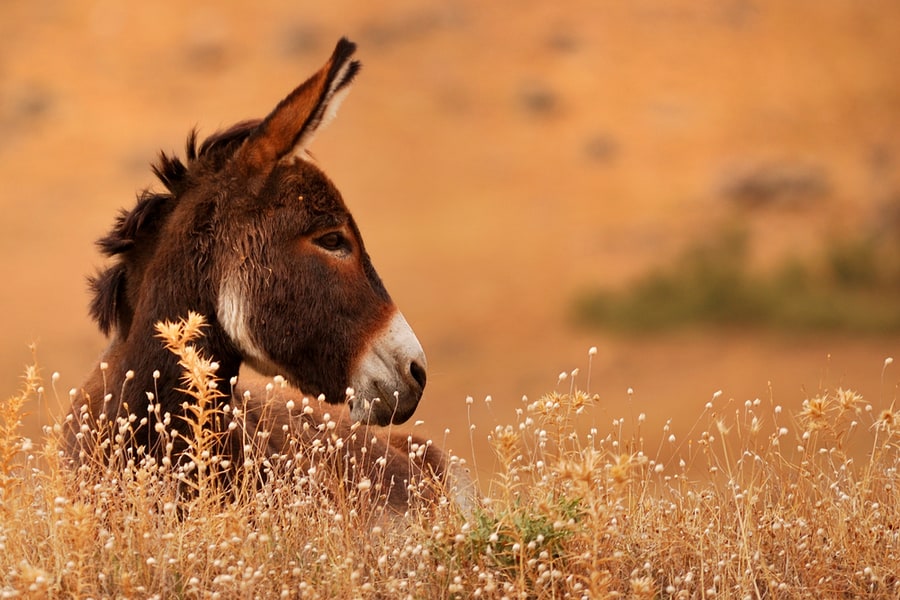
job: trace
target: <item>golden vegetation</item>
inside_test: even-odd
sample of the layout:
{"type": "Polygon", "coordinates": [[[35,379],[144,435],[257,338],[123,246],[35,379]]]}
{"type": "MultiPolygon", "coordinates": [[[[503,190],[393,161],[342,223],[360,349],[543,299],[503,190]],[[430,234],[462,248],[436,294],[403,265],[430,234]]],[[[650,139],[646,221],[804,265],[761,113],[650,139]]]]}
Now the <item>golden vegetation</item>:
{"type": "MultiPolygon", "coordinates": [[[[34,368],[28,370],[22,392],[0,405],[0,597],[389,598],[733,598],[844,597],[895,598],[900,594],[900,495],[897,488],[900,459],[900,414],[893,408],[877,410],[849,389],[823,390],[792,413],[760,399],[737,405],[714,396],[700,421],[708,426],[691,440],[669,439],[651,452],[642,443],[643,416],[630,423],[616,418],[608,431],[580,426],[597,399],[574,385],[521,407],[510,425],[497,426],[489,436],[501,467],[473,507],[463,511],[447,500],[399,520],[385,518],[369,485],[346,489],[305,464],[301,471],[258,456],[261,477],[237,479],[238,493],[228,493],[215,473],[224,459],[208,452],[217,445],[200,427],[187,452],[189,459],[98,461],[76,469],[64,468],[53,429],[39,445],[19,434],[20,411],[46,394],[34,368]]],[[[190,323],[163,328],[167,341],[183,362],[187,388],[200,406],[187,417],[196,425],[216,417],[215,365],[190,350],[190,323]]]]}

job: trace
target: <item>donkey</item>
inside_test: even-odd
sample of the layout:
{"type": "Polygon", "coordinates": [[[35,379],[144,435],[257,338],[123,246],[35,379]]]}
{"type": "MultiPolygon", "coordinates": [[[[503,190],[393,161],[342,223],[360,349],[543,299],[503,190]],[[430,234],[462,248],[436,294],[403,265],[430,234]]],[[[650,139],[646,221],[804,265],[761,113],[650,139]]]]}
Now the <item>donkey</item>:
{"type": "Polygon", "coordinates": [[[242,122],[199,143],[195,131],[187,137],[186,162],[163,153],[152,169],[167,191],[141,193],[133,210],[121,212],[111,232],[97,243],[114,262],[89,280],[94,295],[90,312],[110,341],[100,363],[84,383],[66,422],[66,453],[77,463],[95,451],[88,431],[99,422],[126,418],[131,425],[120,442],[135,456],[158,456],[164,446],[159,428],[153,426],[153,414],[168,414],[177,440],[191,435],[185,417],[195,399],[180,388],[181,366],[156,336],[155,324],[198,313],[207,320],[203,336],[194,342],[199,352],[216,360],[222,403],[230,402],[244,418],[219,423],[226,453],[237,461],[247,447],[240,441],[267,430],[265,453],[281,454],[320,435],[330,418],[308,398],[323,398],[327,404],[348,404],[347,413],[336,411],[328,430],[333,439],[340,438],[353,467],[343,476],[379,480],[389,507],[402,512],[408,507],[407,484],[425,475],[442,482],[453,469],[441,451],[423,440],[403,434],[359,430],[362,426],[400,424],[412,417],[426,386],[426,358],[419,341],[387,292],[366,251],[358,228],[336,187],[306,153],[314,135],[333,118],[359,70],[354,43],[341,38],[325,66],[285,97],[265,119],[242,122]],[[265,376],[283,376],[292,387],[271,397],[261,383],[236,384],[242,363],[265,376]],[[366,444],[378,447],[367,453],[366,444]]]}

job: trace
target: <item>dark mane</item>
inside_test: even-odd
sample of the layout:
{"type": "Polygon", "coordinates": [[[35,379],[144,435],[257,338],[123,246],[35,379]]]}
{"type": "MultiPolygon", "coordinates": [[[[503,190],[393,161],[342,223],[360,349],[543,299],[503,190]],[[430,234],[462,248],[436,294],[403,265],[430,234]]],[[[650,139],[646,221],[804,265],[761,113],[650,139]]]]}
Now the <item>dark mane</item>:
{"type": "MultiPolygon", "coordinates": [[[[152,237],[174,208],[180,195],[191,185],[191,172],[200,164],[214,171],[221,169],[250,134],[259,125],[260,120],[249,120],[237,124],[228,129],[211,135],[197,149],[197,130],[192,130],[188,136],[185,149],[187,165],[179,157],[160,152],[158,162],[150,167],[167,191],[163,192],[142,191],[138,197],[136,205],[130,211],[122,209],[109,233],[97,241],[102,253],[110,257],[125,254],[142,241],[152,237]]],[[[93,296],[90,308],[91,316],[96,320],[102,332],[107,336],[114,327],[122,331],[127,330],[133,312],[127,298],[127,268],[122,259],[87,279],[93,296]]]]}
{"type": "MultiPolygon", "coordinates": [[[[223,131],[218,132],[207,138],[200,147],[199,156],[208,158],[215,161],[217,167],[221,167],[220,161],[224,161],[231,157],[244,141],[260,123],[260,118],[241,122],[223,131]]],[[[196,132],[192,132],[192,138],[196,139],[196,132]]],[[[189,143],[193,141],[189,137],[189,143]]]]}

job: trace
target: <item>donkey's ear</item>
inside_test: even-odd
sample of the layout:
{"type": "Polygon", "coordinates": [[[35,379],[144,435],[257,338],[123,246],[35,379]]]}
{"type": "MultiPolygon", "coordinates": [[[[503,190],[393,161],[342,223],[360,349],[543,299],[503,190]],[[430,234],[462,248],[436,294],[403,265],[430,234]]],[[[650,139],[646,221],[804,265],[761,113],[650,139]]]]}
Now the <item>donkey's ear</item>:
{"type": "Polygon", "coordinates": [[[316,132],[334,117],[341,102],[349,91],[350,84],[360,67],[360,62],[350,60],[356,48],[355,44],[343,37],[337,44],[331,58],[321,69],[292,92],[264,119],[239,150],[236,156],[239,164],[245,164],[257,171],[267,171],[279,160],[286,156],[300,154],[307,148],[316,132]]]}

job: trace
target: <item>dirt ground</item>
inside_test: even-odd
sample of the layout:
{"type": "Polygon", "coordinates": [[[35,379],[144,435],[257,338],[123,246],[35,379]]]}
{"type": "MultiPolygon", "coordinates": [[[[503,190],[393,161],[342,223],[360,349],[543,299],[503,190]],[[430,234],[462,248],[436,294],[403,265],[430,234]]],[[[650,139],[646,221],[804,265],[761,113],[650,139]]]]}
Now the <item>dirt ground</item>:
{"type": "MultiPolygon", "coordinates": [[[[419,414],[425,429],[461,454],[470,453],[469,421],[475,422],[480,468],[490,461],[482,438],[497,423],[509,423],[522,395],[535,397],[556,387],[558,373],[580,367],[579,382],[587,386],[588,347],[599,347],[590,369],[590,388],[602,397],[596,421],[648,413],[644,430],[652,440],[670,418],[676,432],[687,432],[715,390],[739,402],[760,396],[791,407],[822,387],[853,386],[878,408],[896,399],[897,364],[883,370],[883,360],[900,352],[900,338],[823,335],[788,336],[765,332],[687,332],[659,337],[636,337],[573,329],[566,315],[577,291],[597,285],[620,286],[695,241],[737,220],[751,232],[755,259],[762,268],[786,256],[810,255],[826,237],[876,226],[887,203],[900,196],[900,8],[893,2],[739,0],[655,2],[496,0],[301,3],[265,0],[252,3],[7,0],[0,5],[0,255],[3,342],[0,348],[0,394],[13,394],[34,341],[44,374],[60,371],[59,397],[78,384],[105,344],[88,315],[85,277],[103,263],[92,242],[105,232],[119,207],[131,205],[137,190],[154,184],[148,166],[158,150],[180,151],[190,127],[207,134],[244,118],[261,116],[325,60],[339,35],[356,40],[364,68],[339,117],[316,141],[312,151],[342,191],[359,222],[375,265],[429,353],[429,386],[419,414]],[[732,191],[749,177],[775,171],[776,187],[741,204],[732,191]],[[466,396],[477,399],[467,415],[466,396]]],[[[48,392],[47,412],[60,414],[54,395],[48,392]]],[[[29,431],[48,416],[32,417],[29,431]]]]}

